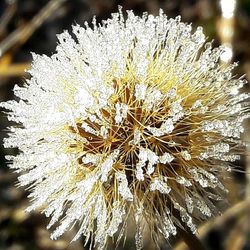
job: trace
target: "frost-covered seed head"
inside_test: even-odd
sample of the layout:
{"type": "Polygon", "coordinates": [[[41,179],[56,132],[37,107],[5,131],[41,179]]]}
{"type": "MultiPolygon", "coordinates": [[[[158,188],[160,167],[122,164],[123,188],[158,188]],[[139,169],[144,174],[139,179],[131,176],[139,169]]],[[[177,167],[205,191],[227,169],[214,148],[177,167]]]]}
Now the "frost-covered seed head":
{"type": "Polygon", "coordinates": [[[230,169],[230,161],[237,160],[242,149],[240,135],[243,131],[242,122],[249,115],[247,105],[248,94],[235,95],[245,80],[232,78],[233,65],[221,67],[218,62],[223,48],[212,49],[211,44],[206,42],[201,28],[191,32],[191,26],[180,22],[180,18],[168,19],[160,10],[159,17],[146,14],[141,17],[135,16],[133,11],[129,11],[126,21],[120,11],[99,26],[93,21],[93,28],[86,27],[73,26],[73,37],[66,31],[58,36],[59,42],[55,54],[50,57],[33,55],[31,78],[23,87],[15,86],[14,93],[20,100],[1,103],[1,106],[9,110],[8,119],[19,124],[10,128],[9,136],[4,143],[6,148],[17,147],[20,152],[18,156],[7,156],[11,167],[22,173],[19,179],[21,185],[30,187],[32,204],[27,210],[43,207],[46,215],[51,217],[50,227],[57,223],[51,238],[56,239],[77,222],[78,230],[75,239],[85,234],[87,242],[91,236],[99,249],[106,247],[108,238],[116,234],[122,236],[127,223],[128,214],[133,218],[136,225],[136,245],[139,250],[142,246],[143,225],[145,220],[156,240],[161,234],[167,239],[172,235],[176,235],[178,224],[185,224],[194,234],[196,231],[195,220],[213,215],[214,209],[211,200],[217,200],[225,190],[220,180],[222,172],[230,169]]]}

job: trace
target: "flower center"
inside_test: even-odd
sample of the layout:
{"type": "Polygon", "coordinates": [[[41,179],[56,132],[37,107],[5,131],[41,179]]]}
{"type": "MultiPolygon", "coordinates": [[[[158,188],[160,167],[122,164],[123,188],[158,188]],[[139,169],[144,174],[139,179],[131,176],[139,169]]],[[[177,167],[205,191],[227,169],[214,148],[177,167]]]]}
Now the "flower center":
{"type": "Polygon", "coordinates": [[[159,95],[159,91],[153,88],[147,90],[151,94],[147,99],[142,92],[144,91],[143,86],[133,84],[128,85],[115,85],[115,92],[111,97],[107,106],[99,110],[82,121],[77,123],[75,128],[70,127],[71,132],[79,134],[86,142],[82,147],[84,154],[78,159],[78,163],[92,170],[96,168],[98,164],[95,162],[84,161],[86,154],[110,156],[113,152],[118,152],[115,165],[114,163],[109,176],[115,173],[111,171],[121,171],[126,173],[128,183],[130,184],[137,179],[142,180],[149,178],[163,176],[176,178],[176,172],[182,171],[181,170],[177,161],[190,160],[191,156],[188,152],[190,147],[189,138],[190,125],[185,122],[185,118],[180,103],[176,103],[170,107],[168,98],[159,95]]]}

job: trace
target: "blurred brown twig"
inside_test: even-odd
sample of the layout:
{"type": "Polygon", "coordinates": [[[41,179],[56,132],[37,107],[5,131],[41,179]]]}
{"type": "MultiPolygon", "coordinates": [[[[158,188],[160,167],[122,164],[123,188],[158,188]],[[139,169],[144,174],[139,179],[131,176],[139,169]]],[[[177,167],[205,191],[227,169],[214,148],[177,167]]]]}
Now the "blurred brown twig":
{"type": "Polygon", "coordinates": [[[15,13],[16,11],[16,1],[11,1],[13,2],[10,2],[7,8],[1,17],[0,22],[0,38],[4,33],[8,24],[15,13]]]}
{"type": "Polygon", "coordinates": [[[26,74],[26,70],[30,68],[30,63],[16,63],[1,67],[1,64],[0,67],[0,77],[8,77],[21,76],[25,74],[26,74]]]}
{"type": "Polygon", "coordinates": [[[5,38],[0,44],[0,56],[4,55],[9,49],[13,48],[17,44],[21,45],[26,42],[36,29],[40,27],[44,21],[46,21],[49,16],[57,9],[58,9],[61,4],[67,0],[52,0],[48,2],[48,4],[44,6],[38,14],[34,16],[30,22],[23,27],[18,28],[5,38]]]}
{"type": "MultiPolygon", "coordinates": [[[[222,225],[226,224],[226,222],[233,218],[235,218],[244,213],[244,212],[248,212],[250,208],[250,199],[246,199],[236,204],[223,213],[223,215],[218,217],[213,221],[210,220],[210,221],[205,224],[201,225],[201,226],[198,230],[198,237],[201,239],[211,230],[222,225]]],[[[187,245],[183,242],[182,242],[178,244],[177,244],[174,250],[186,250],[188,249],[187,245]]]]}

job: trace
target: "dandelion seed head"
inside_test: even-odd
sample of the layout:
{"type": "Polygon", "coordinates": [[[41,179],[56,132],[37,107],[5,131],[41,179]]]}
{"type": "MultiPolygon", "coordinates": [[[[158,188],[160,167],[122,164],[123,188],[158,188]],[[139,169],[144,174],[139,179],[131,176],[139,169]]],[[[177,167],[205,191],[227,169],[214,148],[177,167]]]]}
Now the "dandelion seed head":
{"type": "Polygon", "coordinates": [[[4,142],[5,147],[18,147],[20,152],[18,156],[7,156],[11,167],[21,173],[19,181],[22,186],[29,186],[31,203],[29,211],[43,206],[45,215],[52,218],[48,227],[56,227],[51,237],[55,240],[75,224],[78,224],[75,240],[84,234],[87,242],[91,236],[99,249],[105,248],[108,238],[116,235],[123,236],[129,213],[136,226],[136,247],[141,250],[143,230],[145,222],[153,231],[154,238],[158,239],[161,235],[168,240],[171,235],[176,235],[179,224],[185,225],[191,232],[196,233],[195,221],[200,218],[210,217],[214,211],[212,200],[217,200],[226,190],[221,181],[221,176],[238,157],[242,146],[240,136],[243,131],[242,121],[250,115],[246,106],[249,94],[235,94],[246,82],[242,79],[237,79],[232,76],[233,65],[222,67],[218,64],[223,48],[212,49],[211,43],[206,43],[201,27],[192,32],[191,26],[180,21],[180,17],[169,20],[161,10],[158,16],[145,14],[141,17],[135,16],[133,11],[128,11],[126,20],[121,12],[113,14],[111,18],[98,25],[93,20],[93,29],[86,22],[85,27],[73,26],[73,37],[66,31],[58,36],[59,42],[55,54],[50,57],[43,55],[33,55],[32,69],[29,71],[32,77],[21,87],[15,86],[14,93],[20,100],[1,103],[1,106],[9,110],[8,119],[20,125],[10,127],[9,136],[4,142]],[[171,211],[177,210],[179,216],[171,211]]]}

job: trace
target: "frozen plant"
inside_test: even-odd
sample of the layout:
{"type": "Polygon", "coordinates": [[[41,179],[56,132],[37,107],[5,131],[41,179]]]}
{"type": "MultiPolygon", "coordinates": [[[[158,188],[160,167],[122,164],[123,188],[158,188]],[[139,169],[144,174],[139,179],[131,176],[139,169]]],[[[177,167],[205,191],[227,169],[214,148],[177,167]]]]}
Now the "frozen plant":
{"type": "Polygon", "coordinates": [[[55,53],[50,57],[33,54],[33,62],[30,72],[31,78],[22,86],[15,86],[14,92],[17,99],[1,103],[1,106],[8,110],[8,119],[18,124],[9,128],[9,134],[4,143],[5,148],[19,148],[18,156],[7,156],[10,167],[20,173],[19,182],[30,190],[31,204],[27,211],[42,207],[44,213],[51,218],[48,228],[55,226],[51,238],[56,239],[76,224],[77,231],[74,241],[84,234],[86,242],[91,239],[99,250],[107,247],[107,238],[116,236],[117,242],[125,235],[128,223],[135,223],[136,232],[135,241],[137,249],[141,249],[144,229],[148,226],[155,241],[162,235],[168,240],[171,235],[176,235],[179,225],[185,225],[192,233],[196,233],[196,220],[214,215],[213,200],[218,200],[225,192],[221,177],[232,168],[232,162],[236,160],[244,149],[240,136],[243,131],[242,122],[249,114],[248,102],[249,94],[237,94],[245,81],[232,76],[232,70],[236,65],[220,66],[219,60],[224,48],[214,48],[207,42],[200,26],[193,32],[191,26],[180,21],[180,17],[169,19],[161,10],[158,16],[153,16],[146,13],[141,17],[134,15],[133,11],[128,11],[125,19],[121,11],[99,25],[93,20],[92,29],[87,22],[84,27],[73,25],[73,36],[66,31],[58,36],[59,42],[55,53]]]}

